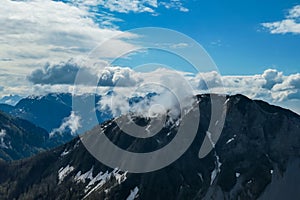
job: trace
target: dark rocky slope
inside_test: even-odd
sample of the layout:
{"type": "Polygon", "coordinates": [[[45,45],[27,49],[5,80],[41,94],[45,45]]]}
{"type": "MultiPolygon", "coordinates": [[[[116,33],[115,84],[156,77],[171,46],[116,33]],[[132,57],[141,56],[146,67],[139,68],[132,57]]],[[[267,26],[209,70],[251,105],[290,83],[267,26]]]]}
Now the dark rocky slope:
{"type": "Polygon", "coordinates": [[[0,159],[7,160],[7,161],[20,159],[34,155],[43,151],[48,150],[61,144],[62,144],[62,137],[56,137],[50,138],[47,131],[25,120],[19,118],[15,118],[8,115],[4,113],[0,112],[0,159]]]}
{"type": "MultiPolygon", "coordinates": [[[[286,199],[297,199],[300,195],[300,181],[299,177],[300,161],[300,118],[297,114],[279,107],[273,106],[261,101],[253,101],[241,95],[230,96],[226,102],[227,108],[227,115],[224,128],[220,138],[213,149],[206,157],[199,159],[198,154],[209,124],[210,114],[210,100],[209,95],[198,96],[201,114],[198,133],[190,148],[176,161],[167,167],[157,171],[143,174],[134,174],[121,172],[116,169],[110,169],[93,158],[85,148],[78,137],[65,145],[25,160],[8,163],[0,162],[0,199],[128,199],[141,199],[145,200],[162,199],[286,199]]],[[[128,150],[142,152],[154,148],[159,148],[168,143],[176,133],[177,126],[171,125],[163,129],[150,140],[134,139],[122,132],[112,120],[94,128],[91,132],[103,129],[106,135],[116,144],[128,150]]],[[[135,121],[145,121],[136,117],[135,121]]]]}

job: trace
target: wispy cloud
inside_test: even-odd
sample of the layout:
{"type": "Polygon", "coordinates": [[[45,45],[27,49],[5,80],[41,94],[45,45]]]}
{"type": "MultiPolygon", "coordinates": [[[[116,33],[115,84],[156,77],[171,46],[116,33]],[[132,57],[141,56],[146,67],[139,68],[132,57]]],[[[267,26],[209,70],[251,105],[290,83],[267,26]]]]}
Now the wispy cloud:
{"type": "Polygon", "coordinates": [[[110,10],[112,12],[127,13],[131,12],[136,13],[142,13],[144,12],[153,13],[155,12],[154,9],[157,8],[157,0],[121,0],[117,1],[113,0],[97,0],[93,1],[90,1],[95,5],[99,5],[105,8],[110,10]]]}
{"type": "Polygon", "coordinates": [[[184,6],[181,0],[170,0],[168,1],[161,1],[159,4],[163,6],[168,9],[176,9],[182,12],[189,12],[189,9],[184,6]]]}
{"type": "Polygon", "coordinates": [[[222,45],[222,40],[219,39],[211,42],[210,41],[210,46],[215,47],[221,47],[222,45]]]}
{"type": "Polygon", "coordinates": [[[61,134],[59,135],[66,133],[71,133],[71,135],[75,135],[77,130],[81,127],[80,122],[81,119],[80,116],[78,116],[73,112],[72,111],[70,116],[65,118],[62,123],[60,127],[55,129],[51,131],[50,135],[51,137],[55,135],[56,134],[61,134]]]}
{"type": "Polygon", "coordinates": [[[297,5],[290,9],[288,13],[283,20],[272,22],[262,23],[261,25],[271,32],[271,34],[284,34],[289,33],[300,34],[300,22],[299,24],[300,16],[300,5],[297,5]]]}
{"type": "Polygon", "coordinates": [[[189,44],[187,43],[179,43],[175,44],[172,44],[170,47],[174,49],[183,48],[189,47],[189,44]]]}
{"type": "Polygon", "coordinates": [[[125,13],[149,13],[155,15],[157,15],[158,9],[159,7],[163,7],[167,9],[171,9],[178,10],[182,12],[187,12],[190,10],[184,6],[182,0],[169,0],[165,1],[151,0],[117,0],[119,1],[111,0],[90,0],[88,1],[78,1],[74,2],[72,1],[68,1],[69,3],[80,7],[85,6],[83,7],[88,7],[93,9],[97,9],[97,7],[103,8],[109,10],[110,12],[125,13]]]}

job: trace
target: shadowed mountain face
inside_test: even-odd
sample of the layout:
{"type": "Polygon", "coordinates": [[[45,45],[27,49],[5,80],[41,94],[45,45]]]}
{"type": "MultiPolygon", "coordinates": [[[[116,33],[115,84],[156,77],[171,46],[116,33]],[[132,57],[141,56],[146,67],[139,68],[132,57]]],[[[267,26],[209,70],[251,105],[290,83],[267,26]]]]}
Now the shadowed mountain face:
{"type": "MultiPolygon", "coordinates": [[[[50,133],[60,128],[65,121],[70,120],[72,109],[72,95],[69,93],[51,93],[44,96],[30,96],[26,98],[22,99],[14,106],[6,104],[0,104],[0,110],[14,117],[15,117],[27,120],[36,125],[44,129],[50,133]]],[[[57,133],[62,135],[62,144],[75,137],[68,127],[65,127],[64,130],[60,130],[61,132],[57,133]]],[[[94,96],[87,94],[88,95],[77,96],[78,100],[82,101],[83,105],[87,98],[95,98],[95,103],[97,103],[101,97],[99,96],[94,96]]],[[[98,111],[97,115],[100,122],[111,118],[110,113],[103,113],[98,111]]]]}
{"type": "MultiPolygon", "coordinates": [[[[60,127],[64,121],[71,115],[72,109],[72,93],[51,93],[44,96],[31,96],[22,99],[14,106],[0,102],[0,110],[12,116],[27,120],[36,125],[50,132],[60,127]]],[[[89,99],[93,98],[96,106],[101,98],[101,95],[97,95],[85,94],[87,95],[76,96],[76,100],[84,105],[87,101],[89,99]]],[[[112,118],[112,115],[109,110],[97,110],[97,117],[100,123],[112,118]]],[[[128,104],[131,105],[138,102],[156,95],[155,93],[150,93],[143,97],[138,96],[128,99],[128,104]]],[[[111,92],[109,92],[105,95],[111,95],[111,92]]],[[[87,121],[89,119],[81,119],[87,121]]],[[[67,141],[71,138],[67,137],[67,141]]],[[[94,113],[94,110],[90,111],[94,113]]],[[[66,129],[65,132],[69,132],[66,129]]]]}
{"type": "MultiPolygon", "coordinates": [[[[107,167],[95,159],[86,149],[79,138],[53,150],[45,152],[28,159],[9,163],[0,162],[0,199],[144,199],[148,200],[159,199],[295,199],[300,196],[300,117],[292,112],[260,101],[253,101],[241,95],[227,97],[227,114],[223,131],[213,150],[205,158],[199,159],[198,154],[209,125],[211,105],[209,95],[199,95],[200,119],[198,133],[190,148],[177,160],[169,166],[154,172],[139,174],[128,173],[107,167]]],[[[160,148],[172,140],[177,130],[178,125],[172,124],[167,126],[149,140],[134,139],[123,133],[118,127],[114,120],[110,120],[86,133],[90,134],[100,130],[114,143],[124,149],[137,152],[146,152],[152,149],[160,148]]],[[[134,120],[138,123],[144,123],[148,120],[136,117],[134,120]]]]}
{"type": "Polygon", "coordinates": [[[57,94],[53,93],[45,96],[29,97],[20,100],[15,106],[11,106],[4,104],[0,104],[0,110],[1,110],[13,116],[28,120],[36,125],[45,129],[50,133],[54,128],[58,128],[61,124],[64,118],[70,116],[72,108],[72,98],[71,94],[57,94]]]}
{"type": "Polygon", "coordinates": [[[7,160],[15,160],[31,156],[59,145],[63,143],[63,137],[57,137],[49,138],[49,135],[47,131],[25,120],[19,118],[15,118],[1,112],[0,113],[0,159],[7,160]]]}

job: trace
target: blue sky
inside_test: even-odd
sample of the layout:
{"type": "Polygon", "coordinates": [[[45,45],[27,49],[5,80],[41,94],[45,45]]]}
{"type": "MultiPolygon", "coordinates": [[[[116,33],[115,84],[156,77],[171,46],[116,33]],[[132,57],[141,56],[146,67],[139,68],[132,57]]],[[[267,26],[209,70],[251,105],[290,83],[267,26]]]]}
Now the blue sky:
{"type": "Polygon", "coordinates": [[[214,0],[210,1],[184,1],[184,6],[188,8],[189,12],[182,12],[175,10],[163,8],[157,9],[158,15],[154,16],[148,13],[120,13],[114,12],[115,16],[124,21],[115,23],[123,30],[127,30],[146,26],[163,27],[175,30],[183,33],[191,37],[200,43],[205,48],[215,61],[221,73],[225,75],[247,75],[260,73],[266,69],[271,68],[275,68],[287,74],[299,72],[299,68],[300,58],[299,54],[300,50],[300,39],[298,34],[291,33],[283,34],[272,34],[261,25],[261,23],[282,20],[290,9],[294,6],[300,3],[300,1],[273,1],[269,0],[265,1],[219,1],[214,0]]]}

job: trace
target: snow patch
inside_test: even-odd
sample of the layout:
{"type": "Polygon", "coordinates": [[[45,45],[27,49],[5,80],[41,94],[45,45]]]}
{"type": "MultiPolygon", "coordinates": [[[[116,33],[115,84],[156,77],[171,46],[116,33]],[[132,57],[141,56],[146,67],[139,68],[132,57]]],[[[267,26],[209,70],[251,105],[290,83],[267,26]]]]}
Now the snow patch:
{"type": "Polygon", "coordinates": [[[93,179],[91,174],[88,178],[91,180],[88,184],[85,189],[85,193],[87,193],[87,194],[84,198],[88,197],[91,193],[95,191],[102,186],[114,176],[118,184],[120,184],[126,180],[126,178],[127,172],[121,173],[120,173],[121,171],[120,170],[116,168],[111,172],[109,173],[107,170],[105,173],[101,172],[99,172],[93,179]],[[100,182],[94,187],[91,187],[98,182],[100,182]]]}
{"type": "MultiPolygon", "coordinates": [[[[3,148],[4,148],[8,149],[9,147],[5,144],[4,139],[4,138],[6,135],[6,130],[2,129],[1,128],[0,135],[0,147],[3,148]]],[[[10,147],[11,149],[11,146],[10,147]]]]}
{"type": "Polygon", "coordinates": [[[228,105],[227,104],[230,100],[230,98],[228,98],[224,103],[224,105],[228,105]]]}
{"type": "Polygon", "coordinates": [[[210,185],[212,185],[218,173],[218,169],[216,168],[215,168],[212,173],[211,176],[211,180],[210,185]]]}
{"type": "Polygon", "coordinates": [[[90,170],[83,174],[81,174],[81,171],[78,172],[74,178],[74,179],[77,183],[81,182],[85,183],[86,179],[92,180],[93,178],[93,173],[92,175],[94,167],[94,165],[90,170]]]}
{"type": "Polygon", "coordinates": [[[211,186],[214,181],[217,175],[220,171],[220,168],[222,164],[220,161],[219,157],[215,151],[216,161],[216,166],[211,175],[211,180],[210,184],[211,186]]]}
{"type": "Polygon", "coordinates": [[[225,143],[227,144],[233,141],[235,138],[232,138],[230,139],[225,143]]]}
{"type": "Polygon", "coordinates": [[[121,172],[117,169],[115,169],[113,173],[113,174],[116,179],[118,183],[119,184],[120,184],[125,181],[127,177],[126,178],[127,172],[125,172],[122,174],[119,173],[121,172]]]}
{"type": "Polygon", "coordinates": [[[74,167],[73,167],[69,165],[67,165],[64,169],[62,166],[58,172],[59,185],[63,180],[64,180],[64,178],[74,170],[74,167]]]}
{"type": "Polygon", "coordinates": [[[229,139],[226,143],[227,144],[233,141],[234,139],[235,141],[236,135],[234,135],[233,138],[229,139]]]}
{"type": "Polygon", "coordinates": [[[131,192],[129,196],[128,196],[126,200],[134,200],[137,196],[139,190],[138,187],[136,187],[132,190],[131,191],[131,192]]]}
{"type": "Polygon", "coordinates": [[[114,169],[113,171],[109,173],[108,171],[104,172],[106,173],[100,172],[93,178],[91,180],[87,186],[86,187],[87,190],[90,189],[91,186],[95,184],[95,183],[100,181],[100,183],[98,185],[99,187],[105,184],[111,177],[115,177],[118,183],[119,184],[124,181],[125,181],[127,173],[120,174],[120,171],[118,169],[114,169]]]}
{"type": "Polygon", "coordinates": [[[62,157],[70,153],[70,150],[69,152],[66,148],[64,151],[64,152],[61,153],[61,157],[62,157]]]}
{"type": "Polygon", "coordinates": [[[175,124],[177,128],[180,124],[180,120],[176,120],[175,124]]]}
{"type": "Polygon", "coordinates": [[[216,152],[215,155],[217,159],[216,162],[217,160],[217,167],[219,170],[220,172],[220,168],[222,164],[220,161],[220,159],[218,155],[217,154],[216,152]]]}
{"type": "Polygon", "coordinates": [[[80,140],[78,138],[78,140],[73,147],[73,149],[75,149],[79,146],[80,140]]]}
{"type": "Polygon", "coordinates": [[[203,181],[203,177],[201,173],[197,173],[201,180],[202,183],[203,181]]]}
{"type": "Polygon", "coordinates": [[[236,177],[236,178],[240,177],[240,173],[235,173],[236,177]]]}
{"type": "Polygon", "coordinates": [[[96,182],[100,181],[99,186],[99,187],[105,184],[107,180],[108,181],[109,180],[111,176],[110,176],[111,174],[106,171],[105,173],[101,172],[96,175],[88,184],[86,187],[86,190],[89,190],[93,184],[94,185],[96,182]]]}
{"type": "Polygon", "coordinates": [[[212,138],[212,134],[208,131],[206,133],[208,137],[208,138],[211,143],[213,147],[214,149],[215,147],[215,143],[212,138]]]}

